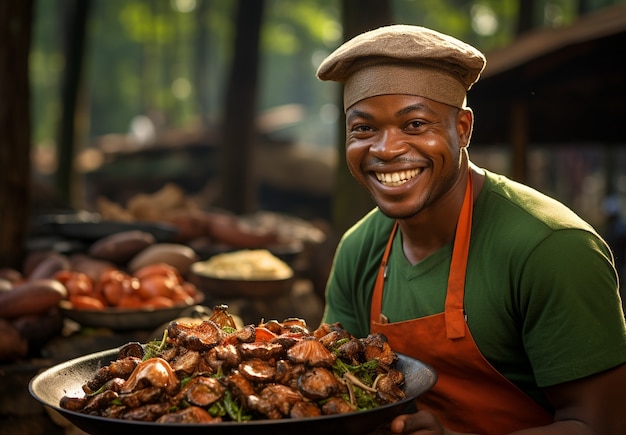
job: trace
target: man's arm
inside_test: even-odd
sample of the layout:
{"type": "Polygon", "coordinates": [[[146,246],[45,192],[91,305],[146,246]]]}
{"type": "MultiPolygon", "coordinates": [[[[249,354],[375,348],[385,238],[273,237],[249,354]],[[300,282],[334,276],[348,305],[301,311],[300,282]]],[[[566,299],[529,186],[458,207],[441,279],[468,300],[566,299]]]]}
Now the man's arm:
{"type": "MultiPolygon", "coordinates": [[[[546,426],[522,430],[509,435],[617,435],[626,434],[626,363],[621,366],[581,379],[549,387],[544,389],[546,395],[555,409],[554,423],[546,426]]],[[[391,428],[394,433],[400,433],[418,435],[460,435],[460,433],[446,430],[433,415],[423,410],[415,414],[398,416],[392,423],[391,428]]]]}

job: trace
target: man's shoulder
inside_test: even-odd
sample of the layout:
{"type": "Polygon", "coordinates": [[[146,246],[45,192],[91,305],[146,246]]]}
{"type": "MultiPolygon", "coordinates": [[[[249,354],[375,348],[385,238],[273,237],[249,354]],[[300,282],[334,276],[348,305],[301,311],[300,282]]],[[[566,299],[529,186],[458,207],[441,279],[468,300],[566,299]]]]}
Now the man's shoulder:
{"type": "Polygon", "coordinates": [[[378,208],[374,208],[344,233],[341,242],[342,249],[348,251],[356,251],[360,252],[378,249],[380,246],[384,246],[388,239],[395,220],[384,215],[378,208]]]}
{"type": "Polygon", "coordinates": [[[553,230],[569,228],[573,228],[596,232],[588,223],[562,202],[530,186],[517,182],[499,174],[486,171],[485,194],[480,202],[483,208],[488,209],[491,216],[503,214],[509,222],[513,221],[518,223],[525,222],[529,224],[534,221],[536,225],[544,226],[548,229],[553,230]]]}
{"type": "Polygon", "coordinates": [[[377,240],[387,240],[393,227],[395,220],[386,216],[376,207],[363,217],[344,233],[342,240],[343,243],[358,244],[367,243],[371,243],[377,240]]]}

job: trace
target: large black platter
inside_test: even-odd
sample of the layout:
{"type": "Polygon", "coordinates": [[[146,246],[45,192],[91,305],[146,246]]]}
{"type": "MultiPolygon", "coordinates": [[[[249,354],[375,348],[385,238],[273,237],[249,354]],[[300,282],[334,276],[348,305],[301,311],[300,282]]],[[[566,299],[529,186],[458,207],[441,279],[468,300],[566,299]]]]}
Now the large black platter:
{"type": "Polygon", "coordinates": [[[348,435],[359,435],[368,433],[402,413],[411,406],[414,399],[428,390],[436,383],[437,375],[432,368],[418,360],[399,354],[398,368],[405,374],[405,385],[406,399],[370,410],[346,414],[303,419],[259,420],[242,423],[228,422],[213,424],[167,424],[121,420],[88,415],[66,410],[59,407],[59,402],[63,395],[81,398],[84,394],[81,387],[85,382],[93,377],[98,368],[108,364],[117,357],[118,349],[111,349],[70,360],[47,369],[33,378],[29,385],[30,394],[42,404],[58,412],[80,429],[92,435],[109,435],[115,433],[125,433],[153,435],[190,434],[233,435],[259,434],[276,435],[326,434],[337,433],[348,435]]]}

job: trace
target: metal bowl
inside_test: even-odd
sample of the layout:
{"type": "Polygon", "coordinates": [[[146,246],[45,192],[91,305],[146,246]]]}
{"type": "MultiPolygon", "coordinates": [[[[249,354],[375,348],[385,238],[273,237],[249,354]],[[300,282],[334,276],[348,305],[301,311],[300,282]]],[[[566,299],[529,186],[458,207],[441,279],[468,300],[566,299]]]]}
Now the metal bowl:
{"type": "Polygon", "coordinates": [[[206,276],[196,273],[192,270],[187,279],[194,284],[201,291],[208,297],[215,298],[224,298],[228,299],[239,298],[249,298],[258,299],[279,297],[287,294],[291,291],[294,280],[293,276],[288,278],[275,280],[249,280],[223,279],[206,276]]]}
{"type": "Polygon", "coordinates": [[[219,435],[292,435],[300,433],[340,433],[346,435],[359,435],[367,433],[388,422],[411,407],[415,398],[429,390],[435,384],[437,377],[436,372],[429,366],[418,360],[400,354],[397,368],[402,371],[405,377],[404,391],[407,397],[400,401],[368,410],[345,414],[308,418],[271,420],[254,420],[242,423],[228,422],[208,424],[161,423],[123,420],[89,415],[63,409],[59,405],[61,398],[65,395],[72,397],[83,397],[82,385],[92,378],[98,369],[116,359],[119,349],[111,349],[70,360],[50,368],[35,376],[29,384],[29,390],[32,396],[46,407],[59,413],[80,429],[92,435],[108,435],[112,433],[132,433],[136,435],[206,434],[219,435]]]}
{"type": "Polygon", "coordinates": [[[146,330],[155,328],[179,317],[184,312],[204,300],[204,295],[200,291],[192,304],[180,305],[172,307],[155,309],[130,309],[114,308],[110,307],[103,310],[95,310],[75,309],[70,306],[63,303],[64,301],[60,304],[60,310],[64,316],[86,327],[97,327],[106,328],[119,331],[128,330],[146,330]]]}
{"type": "Polygon", "coordinates": [[[279,279],[236,279],[220,278],[206,274],[201,272],[203,263],[198,261],[191,266],[187,279],[192,283],[208,297],[215,298],[248,298],[257,299],[278,297],[287,294],[291,291],[294,280],[294,274],[292,270],[289,276],[279,279]]]}

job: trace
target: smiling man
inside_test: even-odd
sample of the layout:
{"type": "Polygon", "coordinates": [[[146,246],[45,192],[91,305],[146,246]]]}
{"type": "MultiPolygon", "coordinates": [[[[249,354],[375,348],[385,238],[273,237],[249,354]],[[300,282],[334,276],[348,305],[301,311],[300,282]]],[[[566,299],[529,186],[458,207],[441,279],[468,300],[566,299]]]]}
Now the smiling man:
{"type": "Polygon", "coordinates": [[[396,417],[389,428],[393,433],[433,434],[626,434],[626,330],[612,253],[594,229],[562,204],[530,188],[472,164],[468,152],[474,118],[465,96],[487,64],[482,52],[454,38],[422,27],[397,25],[366,32],[345,43],[323,61],[318,70],[318,78],[343,83],[346,120],[346,160],[351,173],[373,198],[378,206],[352,227],[338,246],[327,288],[324,322],[339,322],[354,335],[363,336],[375,331],[386,335],[393,349],[430,364],[439,373],[436,385],[417,400],[418,413],[396,417]]]}

